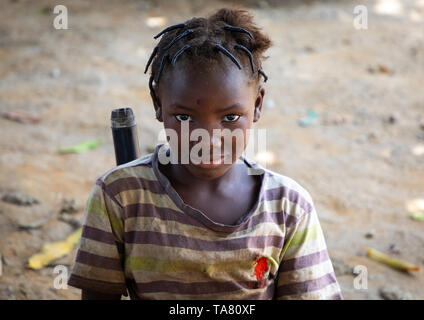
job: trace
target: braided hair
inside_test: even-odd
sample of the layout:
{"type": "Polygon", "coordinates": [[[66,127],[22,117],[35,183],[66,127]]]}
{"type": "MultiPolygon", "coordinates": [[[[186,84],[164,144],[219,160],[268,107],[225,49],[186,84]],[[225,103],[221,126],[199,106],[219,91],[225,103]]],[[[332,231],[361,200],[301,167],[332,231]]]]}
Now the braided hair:
{"type": "Polygon", "coordinates": [[[161,76],[166,68],[173,67],[183,57],[190,60],[201,60],[209,65],[213,60],[221,62],[223,58],[229,59],[241,70],[248,72],[251,80],[259,82],[261,75],[266,83],[268,78],[262,68],[262,60],[267,58],[262,55],[271,45],[271,41],[267,35],[263,34],[253,21],[253,16],[245,10],[221,8],[208,18],[193,18],[185,22],[167,27],[154,37],[155,39],[162,37],[149,58],[144,73],[146,73],[151,65],[151,73],[149,81],[150,92],[152,99],[156,101],[155,89],[159,84],[161,76]]]}

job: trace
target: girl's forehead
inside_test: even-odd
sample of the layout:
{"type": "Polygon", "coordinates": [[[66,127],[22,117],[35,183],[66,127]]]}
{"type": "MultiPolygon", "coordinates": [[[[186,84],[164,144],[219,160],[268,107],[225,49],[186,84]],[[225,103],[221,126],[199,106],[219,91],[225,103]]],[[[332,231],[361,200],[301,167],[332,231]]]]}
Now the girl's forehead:
{"type": "Polygon", "coordinates": [[[244,71],[232,66],[222,66],[218,64],[210,66],[194,66],[190,68],[179,67],[167,71],[167,76],[161,79],[160,88],[160,95],[171,96],[187,99],[212,96],[230,99],[237,99],[246,96],[252,90],[252,86],[248,80],[249,80],[244,71]]]}

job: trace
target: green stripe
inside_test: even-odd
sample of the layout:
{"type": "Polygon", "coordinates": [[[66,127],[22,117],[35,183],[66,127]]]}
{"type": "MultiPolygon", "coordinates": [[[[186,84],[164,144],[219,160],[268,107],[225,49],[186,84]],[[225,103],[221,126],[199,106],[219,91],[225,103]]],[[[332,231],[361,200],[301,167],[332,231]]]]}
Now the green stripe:
{"type": "Polygon", "coordinates": [[[124,229],[123,222],[113,214],[108,213],[105,206],[104,202],[98,200],[94,198],[90,198],[87,202],[87,212],[95,214],[101,216],[108,220],[110,220],[111,226],[114,231],[120,234],[124,234],[124,229]]]}
{"type": "Polygon", "coordinates": [[[293,246],[297,246],[302,244],[310,240],[315,239],[318,237],[318,225],[315,225],[315,226],[298,231],[295,233],[289,245],[289,247],[293,246]]]}
{"type": "Polygon", "coordinates": [[[239,261],[227,262],[211,264],[191,262],[192,261],[164,260],[147,257],[133,257],[127,256],[126,261],[126,268],[135,271],[146,271],[163,273],[176,272],[185,272],[196,271],[205,272],[211,275],[220,272],[227,272],[231,270],[246,271],[250,270],[252,267],[252,263],[248,261],[239,261]]]}
{"type": "Polygon", "coordinates": [[[320,229],[318,224],[312,227],[308,228],[295,232],[293,236],[284,246],[281,255],[283,257],[287,249],[290,247],[301,245],[310,240],[315,239],[317,238],[320,233],[320,229]]]}

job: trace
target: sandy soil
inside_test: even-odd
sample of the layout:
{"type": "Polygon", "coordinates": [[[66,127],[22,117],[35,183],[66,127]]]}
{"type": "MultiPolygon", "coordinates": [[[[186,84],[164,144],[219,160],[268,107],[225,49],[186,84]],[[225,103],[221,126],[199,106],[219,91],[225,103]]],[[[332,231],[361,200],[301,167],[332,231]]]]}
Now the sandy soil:
{"type": "MultiPolygon", "coordinates": [[[[277,159],[269,168],[293,178],[306,187],[314,199],[345,299],[381,299],[380,288],[391,284],[399,294],[408,294],[414,299],[424,299],[424,222],[411,220],[405,207],[406,201],[424,197],[424,155],[414,155],[413,147],[424,144],[424,129],[419,126],[424,120],[424,1],[360,1],[368,7],[368,30],[356,30],[353,26],[354,1],[292,1],[281,4],[277,1],[242,1],[255,15],[256,20],[275,42],[263,67],[269,77],[266,87],[265,109],[257,127],[268,129],[268,149],[277,159]],[[405,274],[373,261],[365,255],[367,245],[419,265],[421,270],[412,274],[405,274]],[[368,269],[368,289],[355,290],[353,284],[354,276],[349,269],[362,264],[368,269]],[[309,110],[315,110],[319,123],[304,128],[298,122],[309,110]]],[[[112,108],[131,106],[135,112],[143,155],[156,141],[161,124],[155,120],[148,89],[148,76],[143,74],[145,64],[155,43],[152,37],[164,27],[149,27],[146,23],[148,17],[162,16],[167,18],[165,25],[181,22],[193,16],[201,16],[224,4],[218,1],[62,1],[68,8],[70,30],[53,29],[52,1],[0,1],[0,111],[21,111],[43,118],[38,124],[25,124],[0,118],[0,196],[15,191],[34,196],[41,203],[30,206],[20,206],[0,201],[0,252],[3,257],[3,273],[0,277],[0,299],[78,299],[81,291],[69,287],[67,291],[54,289],[54,265],[72,265],[76,251],[39,271],[26,269],[27,259],[46,243],[64,239],[73,229],[55,216],[39,229],[22,230],[19,226],[60,210],[61,199],[75,199],[80,209],[74,216],[82,222],[84,204],[95,178],[115,165],[109,120],[112,108]],[[59,155],[57,149],[95,138],[103,139],[101,147],[83,154],[59,155]]]]}

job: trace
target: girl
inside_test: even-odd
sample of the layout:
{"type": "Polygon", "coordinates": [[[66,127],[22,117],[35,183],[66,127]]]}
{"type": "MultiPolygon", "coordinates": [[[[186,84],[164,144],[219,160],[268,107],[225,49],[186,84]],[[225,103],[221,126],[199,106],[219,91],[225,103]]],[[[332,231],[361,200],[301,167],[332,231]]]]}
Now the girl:
{"type": "Polygon", "coordinates": [[[152,66],[149,85],[157,119],[163,123],[167,132],[175,132],[176,138],[173,143],[156,145],[155,152],[110,170],[97,179],[87,202],[82,238],[69,284],[83,290],[83,299],[119,299],[128,292],[131,299],[342,299],[315,208],[308,192],[294,180],[265,168],[242,155],[248,142],[247,132],[260,117],[265,90],[261,82],[268,79],[261,66],[264,52],[270,47],[271,41],[253,22],[252,16],[244,10],[221,9],[208,18],[194,18],[183,23],[169,27],[154,38],[162,38],[154,49],[146,67],[152,66]],[[202,138],[201,161],[194,161],[192,155],[199,154],[193,141],[187,139],[196,129],[203,133],[202,138]],[[235,133],[229,140],[215,134],[216,130],[235,133]],[[178,161],[162,161],[170,158],[178,161]]]}

